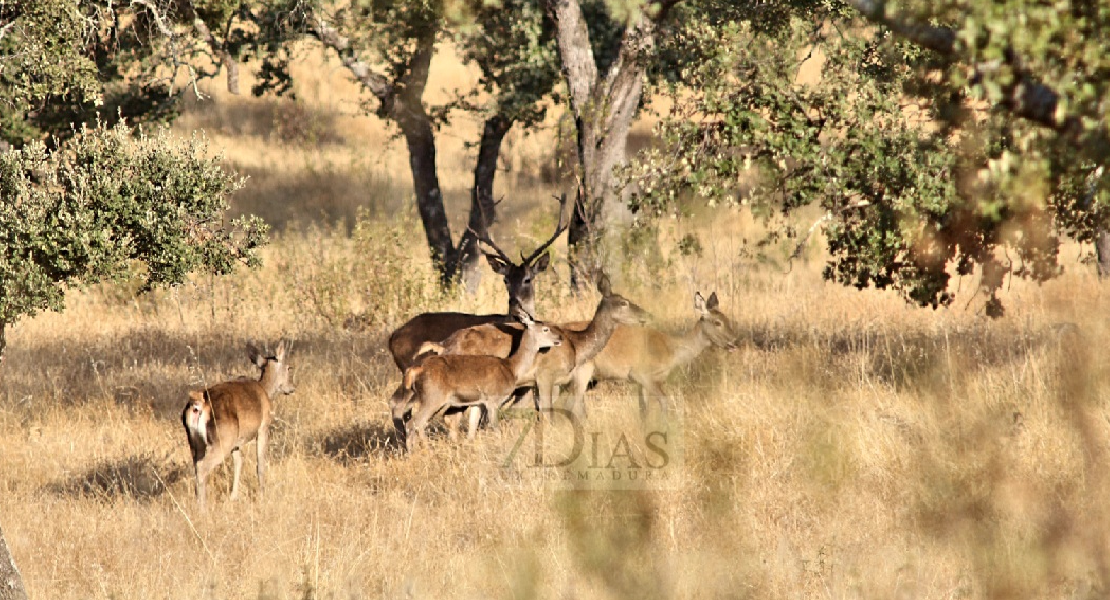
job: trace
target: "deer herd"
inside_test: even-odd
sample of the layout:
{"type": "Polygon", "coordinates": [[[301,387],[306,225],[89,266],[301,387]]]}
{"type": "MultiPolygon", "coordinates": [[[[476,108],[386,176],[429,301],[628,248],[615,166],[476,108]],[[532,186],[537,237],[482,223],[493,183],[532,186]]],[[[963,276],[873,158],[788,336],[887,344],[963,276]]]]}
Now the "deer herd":
{"type": "MultiPolygon", "coordinates": [[[[443,414],[450,439],[456,439],[462,416],[468,416],[468,438],[474,438],[484,416],[489,429],[497,429],[500,408],[508,402],[531,403],[540,419],[550,414],[564,385],[572,388],[564,407],[578,418],[586,418],[585,394],[591,381],[629,381],[638,385],[641,414],[649,410],[652,400],[663,417],[668,409],[661,385],[673,370],[694,360],[710,346],[733,350],[738,336],[734,323],[720,311],[715,292],[707,298],[696,292],[693,303],[699,320],[685,334],[671,335],[647,326],[649,314],[635,303],[613,292],[607,275],[597,274],[597,288],[602,297],[591,320],[554,324],[536,321],[533,280],[550,265],[547,249],[565,229],[565,196],[560,204],[560,219],[553,235],[519,263],[504,253],[488,235],[480,236],[490,268],[503,277],[510,298],[506,314],[424,313],[415,316],[392,333],[387,344],[401,376],[401,384],[388,400],[392,421],[407,453],[418,439],[426,444],[425,429],[432,417],[443,414]]],[[[275,395],[295,393],[286,359],[290,349],[283,341],[271,355],[249,347],[251,361],[262,371],[258,380],[240,379],[189,392],[182,418],[195,468],[197,505],[204,510],[207,476],[231,454],[233,461],[232,500],[238,497],[242,464],[241,447],[256,439],[259,493],[263,492],[268,434],[275,395]]]]}

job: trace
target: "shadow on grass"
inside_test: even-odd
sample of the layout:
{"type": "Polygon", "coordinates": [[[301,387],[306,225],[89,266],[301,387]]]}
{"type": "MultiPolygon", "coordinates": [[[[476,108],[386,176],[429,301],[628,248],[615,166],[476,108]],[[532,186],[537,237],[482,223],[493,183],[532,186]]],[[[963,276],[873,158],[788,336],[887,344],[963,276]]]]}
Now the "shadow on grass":
{"type": "Polygon", "coordinates": [[[164,494],[168,488],[189,475],[187,468],[183,465],[156,458],[151,455],[139,455],[125,458],[120,460],[104,461],[88,470],[48,486],[49,491],[60,496],[85,498],[114,499],[128,497],[142,501],[150,501],[164,494]]]}
{"type": "Polygon", "coordinates": [[[346,425],[325,433],[315,443],[322,455],[345,466],[368,459],[385,459],[403,456],[403,443],[392,425],[381,423],[369,422],[346,425]]]}

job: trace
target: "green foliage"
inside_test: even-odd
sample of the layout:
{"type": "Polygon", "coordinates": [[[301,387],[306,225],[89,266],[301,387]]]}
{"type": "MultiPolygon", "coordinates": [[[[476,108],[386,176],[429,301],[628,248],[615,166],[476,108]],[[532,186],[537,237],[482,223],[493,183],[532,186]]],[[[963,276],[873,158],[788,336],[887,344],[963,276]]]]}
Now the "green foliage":
{"type": "Polygon", "coordinates": [[[0,39],[0,139],[16,145],[40,135],[31,111],[58,102],[83,104],[101,101],[95,62],[79,51],[86,27],[77,0],[43,0],[39,2],[0,3],[0,26],[8,29],[0,39]]]}
{"type": "Polygon", "coordinates": [[[121,123],[112,128],[79,129],[53,153],[42,142],[29,142],[23,149],[0,154],[0,284],[0,323],[10,323],[43,310],[62,310],[65,292],[71,287],[132,276],[134,264],[142,265],[142,288],[183,283],[192,271],[203,270],[219,274],[231,273],[238,264],[259,265],[258,248],[266,242],[267,226],[254,216],[225,225],[226,197],[240,187],[241,182],[220,167],[219,158],[209,157],[201,140],[179,141],[164,133],[134,136],[129,128],[121,123]]]}
{"type": "Polygon", "coordinates": [[[215,76],[219,71],[210,60],[226,48],[232,57],[241,51],[245,31],[237,18],[240,0],[198,0],[194,1],[148,0],[126,3],[103,0],[42,0],[33,2],[0,2],[0,102],[0,139],[18,148],[30,140],[66,137],[74,131],[73,123],[124,120],[134,123],[167,123],[178,115],[177,100],[201,80],[215,76]],[[211,41],[199,33],[202,27],[214,33],[211,41]]]}
{"type": "Polygon", "coordinates": [[[868,24],[855,13],[829,2],[826,22],[816,21],[810,12],[798,10],[777,29],[768,29],[754,19],[720,23],[705,19],[693,23],[669,44],[702,57],[682,72],[683,85],[669,88],[675,106],[657,130],[663,146],[645,152],[624,177],[633,186],[632,207],[650,216],[675,212],[677,199],[693,196],[711,203],[750,203],[754,212],[768,218],[816,203],[829,216],[825,231],[831,258],[825,270],[826,278],[854,286],[896,290],[911,303],[935,307],[952,302],[951,275],[979,273],[981,286],[990,294],[987,313],[1002,314],[997,294],[1007,275],[1043,281],[1061,272],[1057,260],[1060,234],[1086,242],[1107,222],[1108,181],[1099,167],[1105,159],[1109,40],[1102,28],[1110,21],[1110,9],[1075,8],[1070,16],[1052,17],[1059,11],[1017,0],[1010,2],[950,2],[919,18],[957,24],[969,50],[967,62],[956,62],[868,24]],[[1020,118],[1003,93],[1015,75],[1007,63],[1016,52],[1022,57],[1018,62],[1060,89],[1059,122],[1074,114],[1084,126],[1081,134],[1020,118]],[[820,61],[820,78],[802,83],[802,66],[820,61]],[[757,182],[750,195],[739,197],[740,180],[757,182]],[[991,71],[980,60],[1003,65],[991,71]]]}
{"type": "MultiPolygon", "coordinates": [[[[483,74],[478,88],[461,100],[460,105],[476,112],[497,113],[523,127],[529,127],[543,120],[547,107],[543,100],[551,94],[561,76],[552,26],[543,8],[537,0],[505,0],[496,4],[477,3],[471,9],[475,26],[461,28],[457,37],[464,60],[477,64],[483,74]],[[481,92],[492,98],[491,106],[484,107],[475,102],[481,92]]],[[[558,103],[558,94],[553,97],[558,103]]]]}

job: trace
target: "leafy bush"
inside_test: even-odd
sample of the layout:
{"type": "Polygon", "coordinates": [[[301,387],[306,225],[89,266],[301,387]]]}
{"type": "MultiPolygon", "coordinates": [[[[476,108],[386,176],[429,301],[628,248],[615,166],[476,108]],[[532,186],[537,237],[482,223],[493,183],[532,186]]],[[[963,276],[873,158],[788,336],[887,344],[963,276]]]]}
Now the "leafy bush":
{"type": "Polygon", "coordinates": [[[267,242],[267,225],[255,217],[246,217],[225,225],[226,197],[242,185],[242,181],[220,167],[220,157],[209,157],[203,139],[181,141],[164,132],[149,137],[120,123],[113,128],[79,128],[72,138],[51,150],[42,142],[32,142],[19,150],[0,154],[0,351],[5,325],[44,310],[63,310],[65,292],[71,287],[134,276],[138,272],[141,290],[182,283],[192,271],[203,270],[218,274],[231,273],[240,262],[252,267],[261,263],[256,250],[267,242]]]}

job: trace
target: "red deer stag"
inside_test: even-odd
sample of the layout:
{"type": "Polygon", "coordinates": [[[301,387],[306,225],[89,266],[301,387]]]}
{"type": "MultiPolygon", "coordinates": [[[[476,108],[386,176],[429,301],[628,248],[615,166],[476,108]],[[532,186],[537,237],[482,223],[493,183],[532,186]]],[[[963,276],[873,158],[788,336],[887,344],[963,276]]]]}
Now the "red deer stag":
{"type": "MultiPolygon", "coordinates": [[[[695,294],[694,308],[701,317],[691,330],[681,335],[670,335],[651,328],[618,326],[604,349],[591,360],[579,366],[573,375],[573,401],[568,407],[580,417],[585,417],[585,394],[590,380],[606,380],[631,381],[638,384],[641,411],[647,411],[649,398],[655,398],[663,415],[667,413],[667,401],[661,390],[661,385],[675,368],[689,363],[711,346],[733,350],[738,336],[735,325],[719,308],[719,302],[715,292],[706,301],[700,293],[695,294]]],[[[583,327],[583,323],[569,325],[573,328],[583,327]]]]}
{"type": "Polygon", "coordinates": [[[480,315],[452,312],[423,313],[414,317],[393,332],[389,339],[389,348],[396,365],[403,372],[418,362],[419,350],[425,342],[439,342],[458,330],[469,327],[489,323],[508,323],[514,321],[508,313],[516,305],[531,314],[535,313],[535,304],[533,282],[535,275],[546,270],[550,262],[550,255],[545,251],[569,225],[569,219],[565,218],[566,198],[564,193],[559,199],[559,220],[552,236],[526,258],[521,251],[521,262],[517,263],[496,245],[489,236],[480,236],[479,240],[491,248],[494,253],[485,253],[487,260],[494,271],[502,276],[509,295],[509,310],[504,314],[494,314],[480,315]]]}
{"type": "Polygon", "coordinates": [[[199,508],[204,511],[206,503],[206,481],[211,472],[231,454],[233,461],[233,481],[230,499],[238,499],[242,464],[241,447],[257,438],[257,471],[260,495],[263,490],[268,429],[272,419],[272,401],[277,394],[291,394],[296,390],[290,380],[290,368],[285,362],[287,348],[283,340],[272,356],[267,356],[252,347],[248,347],[251,361],[262,370],[258,381],[243,379],[218,384],[203,390],[191,390],[182,417],[196,471],[196,491],[199,508]]]}
{"type": "MultiPolygon", "coordinates": [[[[553,326],[564,338],[565,343],[538,356],[532,371],[521,378],[521,385],[536,385],[539,392],[539,408],[543,414],[552,408],[562,386],[571,382],[573,370],[595,357],[604,348],[619,325],[642,325],[649,319],[648,313],[636,304],[621,296],[612,292],[608,277],[603,274],[598,278],[597,289],[603,296],[595,310],[592,320],[587,323],[576,322],[577,328],[564,325],[553,326]]],[[[519,326],[486,324],[461,330],[453,334],[441,343],[425,345],[425,349],[444,355],[489,355],[505,357],[519,344],[523,330],[519,326]]],[[[471,409],[470,425],[471,433],[476,428],[479,415],[476,409],[471,409]]]]}
{"type": "Polygon", "coordinates": [[[483,406],[489,416],[490,428],[497,428],[499,408],[519,386],[520,378],[530,372],[539,350],[562,344],[562,336],[548,325],[534,321],[526,311],[517,310],[515,316],[525,328],[518,347],[508,358],[485,355],[465,355],[431,356],[405,371],[403,387],[406,393],[391,402],[392,416],[399,435],[404,439],[406,450],[411,451],[414,433],[425,439],[425,428],[429,420],[440,411],[452,407],[483,406]],[[411,410],[412,414],[406,427],[403,416],[411,410]]]}

